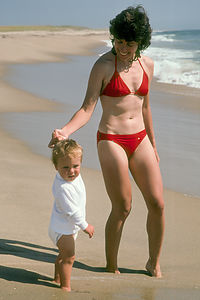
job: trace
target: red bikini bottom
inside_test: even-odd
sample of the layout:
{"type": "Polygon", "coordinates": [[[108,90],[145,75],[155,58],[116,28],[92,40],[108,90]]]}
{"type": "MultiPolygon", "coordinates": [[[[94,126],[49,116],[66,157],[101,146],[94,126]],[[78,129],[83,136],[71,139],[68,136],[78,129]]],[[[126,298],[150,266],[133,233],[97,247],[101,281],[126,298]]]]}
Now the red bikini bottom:
{"type": "Polygon", "coordinates": [[[130,157],[134,152],[138,146],[142,141],[146,135],[146,131],[145,129],[135,134],[122,135],[114,134],[106,134],[99,131],[97,133],[97,144],[102,140],[107,140],[112,141],[120,145],[125,151],[128,157],[130,157]]]}

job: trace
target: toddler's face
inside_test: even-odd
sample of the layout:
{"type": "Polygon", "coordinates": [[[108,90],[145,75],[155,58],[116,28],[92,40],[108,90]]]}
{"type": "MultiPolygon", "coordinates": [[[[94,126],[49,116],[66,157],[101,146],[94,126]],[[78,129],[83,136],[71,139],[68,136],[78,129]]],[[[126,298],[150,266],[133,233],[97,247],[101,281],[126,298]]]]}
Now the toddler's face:
{"type": "Polygon", "coordinates": [[[67,181],[73,181],[80,173],[81,161],[81,157],[72,157],[66,156],[64,157],[58,158],[56,169],[59,173],[62,178],[67,181]]]}

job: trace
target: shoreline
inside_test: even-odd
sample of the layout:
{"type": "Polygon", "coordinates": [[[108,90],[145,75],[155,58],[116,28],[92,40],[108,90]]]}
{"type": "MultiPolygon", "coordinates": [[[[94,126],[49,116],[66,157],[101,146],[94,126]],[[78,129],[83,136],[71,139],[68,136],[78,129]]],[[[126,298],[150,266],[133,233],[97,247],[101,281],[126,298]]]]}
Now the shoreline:
{"type": "MultiPolygon", "coordinates": [[[[166,231],[164,245],[161,260],[161,265],[164,275],[162,279],[149,278],[146,274],[144,268],[147,257],[147,238],[145,228],[146,208],[140,192],[133,182],[133,209],[126,223],[119,252],[119,265],[122,269],[122,274],[118,276],[104,272],[105,259],[104,254],[104,227],[110,208],[110,203],[105,191],[101,172],[87,168],[83,168],[82,173],[85,182],[87,193],[87,211],[88,219],[95,227],[95,237],[89,241],[85,234],[81,232],[77,242],[76,264],[73,269],[72,278],[72,293],[67,295],[68,299],[85,299],[91,300],[95,297],[103,297],[103,299],[123,299],[132,295],[137,295],[139,299],[147,298],[168,300],[169,298],[179,300],[183,298],[186,294],[194,300],[199,299],[200,292],[199,273],[200,254],[198,250],[200,246],[200,241],[198,237],[200,199],[165,189],[164,194],[166,202],[166,231]]],[[[52,203],[51,187],[55,172],[49,159],[35,153],[23,142],[15,138],[0,127],[0,136],[2,143],[0,151],[1,156],[1,173],[0,177],[2,185],[0,200],[1,208],[0,217],[3,225],[0,243],[1,262],[0,277],[0,284],[2,299],[33,299],[41,299],[54,297],[58,300],[67,296],[51,282],[53,274],[53,263],[56,252],[48,236],[47,231],[52,203]]],[[[0,49],[0,86],[2,97],[0,112],[59,111],[64,105],[40,98],[23,91],[11,87],[2,80],[2,69],[1,65],[4,60],[3,51],[12,45],[11,49],[5,53],[5,61],[9,64],[15,63],[30,62],[54,60],[62,60],[67,45],[63,40],[56,37],[57,45],[53,36],[47,38],[47,45],[44,38],[32,37],[25,39],[11,38],[6,45],[0,49]],[[51,45],[55,45],[56,51],[51,53],[46,53],[45,49],[51,45]],[[14,45],[18,48],[22,47],[23,51],[18,54],[14,45]],[[27,45],[32,47],[31,51],[27,53],[27,45]]],[[[86,39],[70,36],[70,43],[78,45],[74,55],[86,55],[93,52],[94,47],[100,45],[98,36],[90,36],[86,39]]],[[[4,62],[2,67],[7,68],[4,62]]]]}
{"type": "MultiPolygon", "coordinates": [[[[158,82],[156,79],[153,79],[152,84],[152,90],[166,94],[176,95],[179,99],[179,101],[172,102],[170,98],[168,100],[167,104],[171,106],[175,106],[176,108],[183,109],[200,114],[200,99],[199,101],[200,95],[200,89],[196,88],[189,87],[182,85],[178,85],[158,82]],[[192,102],[188,101],[188,97],[192,97],[192,102]]],[[[155,101],[154,99],[151,101],[155,101]]]]}

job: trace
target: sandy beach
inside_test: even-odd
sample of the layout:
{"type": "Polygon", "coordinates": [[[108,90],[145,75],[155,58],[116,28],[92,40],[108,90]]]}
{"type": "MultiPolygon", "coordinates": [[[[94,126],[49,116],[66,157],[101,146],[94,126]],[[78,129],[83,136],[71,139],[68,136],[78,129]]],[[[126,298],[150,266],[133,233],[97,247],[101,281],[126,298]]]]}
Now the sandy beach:
{"type": "MultiPolygon", "coordinates": [[[[87,193],[87,220],[95,226],[95,235],[91,240],[81,231],[76,243],[76,261],[73,268],[72,277],[72,292],[67,295],[52,283],[52,279],[56,254],[56,250],[49,238],[47,233],[53,198],[51,192],[52,183],[55,173],[51,161],[46,157],[36,154],[23,142],[14,138],[11,134],[0,128],[1,146],[0,150],[1,168],[0,178],[1,182],[0,207],[1,232],[0,245],[0,299],[73,299],[96,300],[100,299],[165,300],[195,300],[200,298],[200,238],[199,234],[200,222],[199,214],[200,208],[200,199],[165,189],[164,194],[166,210],[166,231],[161,260],[161,265],[163,276],[160,280],[148,276],[144,267],[148,257],[147,236],[145,226],[147,210],[139,190],[132,181],[133,195],[133,209],[125,225],[119,253],[119,267],[121,271],[120,275],[105,273],[104,236],[104,226],[110,210],[110,203],[104,187],[102,176],[100,171],[87,168],[82,168],[82,175],[85,182],[87,193]]],[[[6,33],[0,34],[0,92],[1,96],[0,107],[1,116],[7,112],[52,112],[61,111],[63,105],[39,97],[11,86],[3,79],[11,64],[61,61],[65,55],[89,55],[108,38],[108,33],[101,31],[97,33],[84,31],[74,34],[70,31],[57,33],[46,32],[6,33]]],[[[199,90],[183,88],[153,82],[152,89],[156,92],[160,93],[164,92],[168,97],[162,98],[166,105],[177,107],[200,113],[199,90]],[[180,96],[183,102],[179,104],[180,96]]],[[[154,105],[158,102],[155,98],[154,105]]]]}

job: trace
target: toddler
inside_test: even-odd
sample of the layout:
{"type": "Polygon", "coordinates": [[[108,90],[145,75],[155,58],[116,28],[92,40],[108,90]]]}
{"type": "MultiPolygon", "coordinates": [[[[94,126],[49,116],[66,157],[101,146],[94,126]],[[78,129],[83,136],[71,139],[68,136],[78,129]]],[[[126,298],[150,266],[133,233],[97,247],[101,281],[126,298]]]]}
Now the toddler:
{"type": "Polygon", "coordinates": [[[84,183],[81,176],[80,171],[82,160],[82,155],[83,151],[81,146],[73,140],[69,139],[58,142],[52,150],[52,160],[56,170],[57,170],[52,189],[54,197],[54,201],[49,228],[49,235],[55,245],[58,247],[59,253],[56,259],[55,266],[55,272],[54,281],[60,284],[61,289],[68,291],[71,291],[70,281],[72,268],[75,258],[75,240],[80,229],[81,229],[91,237],[94,235],[94,227],[86,222],[85,215],[86,195],[84,183]]]}

